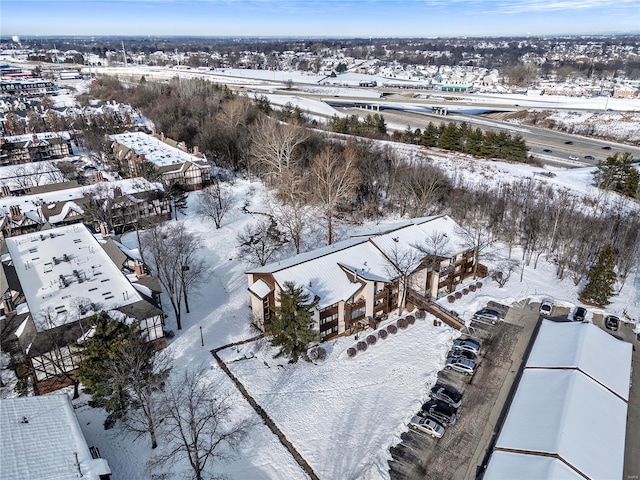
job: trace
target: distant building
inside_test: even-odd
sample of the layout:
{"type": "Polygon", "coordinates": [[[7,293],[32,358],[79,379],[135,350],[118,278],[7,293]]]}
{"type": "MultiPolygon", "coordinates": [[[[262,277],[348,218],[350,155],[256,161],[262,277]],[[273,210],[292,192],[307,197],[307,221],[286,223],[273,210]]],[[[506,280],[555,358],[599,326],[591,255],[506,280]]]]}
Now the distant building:
{"type": "Polygon", "coordinates": [[[67,386],[78,365],[75,342],[88,331],[87,320],[98,312],[105,311],[113,318],[138,321],[145,337],[159,348],[167,346],[163,331],[163,312],[148,294],[149,288],[137,288],[134,280],[145,277],[144,269],[136,269],[133,276],[126,276],[122,265],[116,265],[100,242],[84,225],[76,224],[5,239],[8,254],[3,259],[0,271],[3,321],[3,349],[12,353],[23,351],[25,358],[22,375],[32,378],[36,392],[45,393],[67,386]]]}
{"type": "Polygon", "coordinates": [[[49,395],[43,396],[11,398],[0,400],[0,423],[2,430],[0,437],[0,480],[33,479],[58,479],[62,480],[82,478],[86,480],[110,480],[111,470],[106,460],[101,458],[98,448],[88,446],[68,395],[49,395]]]}
{"type": "Polygon", "coordinates": [[[73,151],[69,132],[47,132],[43,133],[29,134],[13,136],[0,137],[0,166],[15,165],[41,161],[46,160],[61,159],[72,155],[73,151]]]}
{"type": "Polygon", "coordinates": [[[131,176],[139,176],[141,172],[141,167],[144,162],[149,162],[155,166],[162,177],[165,184],[177,183],[189,190],[199,190],[210,183],[210,167],[204,155],[200,153],[196,146],[192,154],[188,152],[185,144],[166,138],[162,133],[158,135],[154,134],[150,135],[140,132],[133,132],[110,136],[113,153],[118,160],[127,162],[129,170],[131,176]]]}

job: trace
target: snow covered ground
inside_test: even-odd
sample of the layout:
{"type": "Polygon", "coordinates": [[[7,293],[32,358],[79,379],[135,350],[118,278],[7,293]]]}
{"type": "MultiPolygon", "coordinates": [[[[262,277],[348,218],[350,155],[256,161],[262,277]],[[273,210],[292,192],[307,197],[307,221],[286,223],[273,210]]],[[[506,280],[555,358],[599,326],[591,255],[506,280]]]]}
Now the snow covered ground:
{"type": "MultiPolygon", "coordinates": [[[[434,327],[428,316],[349,359],[345,350],[354,344],[353,336],[324,343],[328,355],[324,361],[291,365],[284,359],[273,359],[275,351],[265,340],[219,352],[231,369],[321,478],[389,478],[386,466],[390,446],[398,442],[410,418],[419,408],[444,361],[446,351],[457,333],[447,327],[434,327]]],[[[248,224],[257,220],[255,216],[243,212],[241,207],[246,204],[249,211],[263,211],[265,191],[261,184],[238,180],[234,185],[235,207],[217,231],[211,222],[193,213],[193,196],[190,196],[190,210],[181,220],[189,230],[202,235],[202,255],[213,269],[192,301],[192,312],[183,317],[183,328],[170,343],[168,349],[174,358],[174,373],[180,373],[186,368],[206,367],[212,385],[234,393],[236,404],[235,417],[251,419],[253,425],[248,439],[234,462],[217,467],[216,471],[232,478],[270,479],[286,480],[306,477],[290,455],[247,404],[214,361],[210,352],[214,348],[254,336],[256,332],[251,326],[245,270],[249,268],[238,256],[236,235],[248,224]],[[200,326],[205,344],[201,347],[200,326]]],[[[577,305],[578,288],[571,280],[557,281],[554,267],[542,257],[536,269],[525,267],[522,282],[517,271],[504,288],[487,279],[481,290],[463,297],[450,306],[467,319],[490,300],[508,303],[529,297],[536,301],[545,296],[554,297],[557,303],[566,306],[577,305]]],[[[596,195],[596,190],[590,184],[590,170],[544,169],[498,162],[477,161],[462,155],[433,150],[428,152],[428,157],[465,181],[481,183],[498,178],[504,182],[526,177],[536,181],[552,183],[581,195],[596,195]],[[536,174],[550,171],[557,175],[552,178],[536,174]]],[[[84,405],[78,409],[80,423],[90,443],[98,446],[114,472],[114,479],[151,478],[143,467],[152,453],[146,436],[134,441],[132,436],[102,429],[104,413],[84,405]]],[[[620,313],[625,309],[636,318],[640,317],[640,276],[636,273],[607,310],[620,313]]],[[[395,145],[404,159],[417,161],[425,151],[409,145],[395,145]]],[[[506,249],[498,245],[482,261],[490,266],[506,256],[506,249]]],[[[175,464],[169,475],[175,476],[189,468],[184,460],[175,464]]],[[[135,249],[135,235],[126,235],[122,242],[135,249]]],[[[167,327],[175,331],[175,320],[170,314],[167,327]]],[[[589,308],[588,320],[598,310],[589,308]]],[[[514,249],[513,257],[518,259],[521,252],[514,249]]]]}
{"type": "MultiPolygon", "coordinates": [[[[322,479],[386,479],[389,447],[398,441],[408,422],[426,396],[444,362],[446,351],[457,333],[448,327],[434,327],[428,316],[349,359],[344,352],[355,342],[352,336],[324,343],[328,354],[326,360],[310,363],[287,364],[286,359],[273,359],[275,351],[265,340],[219,352],[230,368],[322,479]]],[[[242,211],[245,204],[249,211],[264,211],[266,192],[261,184],[238,180],[234,184],[234,208],[224,220],[221,230],[214,229],[213,222],[195,214],[193,193],[189,199],[189,210],[180,219],[189,230],[201,236],[201,254],[212,270],[191,300],[192,312],[183,316],[183,330],[177,332],[174,318],[168,308],[167,328],[176,332],[167,349],[174,359],[174,377],[186,369],[206,368],[213,393],[218,390],[231,392],[235,401],[234,418],[247,418],[253,423],[248,438],[232,463],[216,466],[216,472],[234,479],[267,479],[288,480],[308,478],[289,453],[255,413],[215,362],[210,352],[214,348],[255,336],[257,332],[250,324],[250,313],[245,272],[249,267],[238,254],[236,236],[244,227],[260,218],[242,211]]],[[[593,169],[540,168],[474,159],[461,154],[387,142],[405,162],[428,160],[442,167],[462,183],[472,185],[507,183],[522,178],[557,186],[579,196],[597,198],[599,202],[617,200],[612,194],[604,194],[591,186],[593,169]]],[[[465,296],[450,306],[467,319],[491,299],[507,304],[530,296],[534,301],[548,295],[564,306],[577,305],[578,288],[568,279],[557,281],[554,266],[542,257],[536,269],[525,267],[521,282],[519,273],[514,273],[504,288],[487,279],[480,290],[465,296]]],[[[87,406],[88,397],[84,396],[76,402],[79,421],[90,445],[96,445],[111,467],[114,480],[151,479],[151,472],[145,471],[145,463],[153,455],[148,437],[137,438],[116,429],[103,431],[104,411],[87,406]]],[[[640,318],[640,274],[635,272],[607,310],[619,313],[624,309],[635,318],[640,318]]],[[[287,92],[285,99],[310,112],[331,107],[287,92]]],[[[497,245],[481,260],[490,267],[507,256],[506,248],[497,245]]],[[[174,463],[166,478],[175,478],[190,469],[187,460],[174,463]]],[[[250,81],[271,88],[269,82],[289,80],[286,76],[280,79],[258,78],[250,81]]],[[[122,241],[128,248],[136,248],[136,235],[126,235],[122,241]]],[[[307,236],[306,245],[312,249],[325,235],[307,236]]],[[[521,252],[514,248],[513,257],[520,258],[521,252]]],[[[589,309],[588,320],[598,310],[589,309]]],[[[312,80],[306,88],[316,89],[312,80]]],[[[160,435],[158,450],[164,448],[160,435]]],[[[638,208],[630,203],[624,208],[638,208]]],[[[228,80],[241,81],[229,75],[228,80]]],[[[330,110],[316,113],[331,114],[330,110]]]]}

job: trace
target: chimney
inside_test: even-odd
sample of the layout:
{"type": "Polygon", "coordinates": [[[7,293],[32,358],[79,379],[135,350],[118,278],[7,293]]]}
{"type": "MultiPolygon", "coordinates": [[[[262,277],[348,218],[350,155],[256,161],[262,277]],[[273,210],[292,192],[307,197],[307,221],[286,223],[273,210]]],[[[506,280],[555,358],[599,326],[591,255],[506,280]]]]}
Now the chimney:
{"type": "Polygon", "coordinates": [[[1,188],[1,193],[0,191],[1,196],[5,197],[11,195],[11,192],[9,186],[5,185],[4,184],[1,188]]]}
{"type": "Polygon", "coordinates": [[[95,175],[95,181],[96,183],[105,181],[104,180],[103,173],[100,171],[98,171],[95,175]]]}
{"type": "Polygon", "coordinates": [[[32,136],[32,140],[34,143],[38,143],[39,140],[37,134],[34,133],[32,136]]]}
{"type": "Polygon", "coordinates": [[[117,186],[113,188],[113,199],[118,198],[123,196],[123,193],[121,187],[117,186]]]}
{"type": "Polygon", "coordinates": [[[160,137],[161,141],[165,141],[165,137],[164,132],[161,132],[160,137]]]}
{"type": "Polygon", "coordinates": [[[134,267],[134,271],[137,278],[141,279],[146,277],[146,273],[144,267],[144,265],[140,262],[136,262],[134,267]]]}
{"type": "Polygon", "coordinates": [[[110,236],[107,223],[105,222],[101,222],[100,225],[100,232],[103,238],[109,237],[110,236]]]}
{"type": "Polygon", "coordinates": [[[198,146],[194,146],[193,151],[193,155],[199,155],[199,148],[198,146]]]}
{"type": "Polygon", "coordinates": [[[19,205],[13,205],[11,206],[10,207],[10,212],[12,219],[17,220],[21,218],[22,217],[21,210],[19,205]]]}
{"type": "Polygon", "coordinates": [[[2,305],[4,309],[5,315],[7,317],[14,316],[16,313],[15,305],[12,298],[11,294],[7,292],[3,297],[2,305]]]}
{"type": "Polygon", "coordinates": [[[155,127],[153,127],[152,130],[152,136],[155,136],[153,137],[157,136],[157,133],[155,127]]]}

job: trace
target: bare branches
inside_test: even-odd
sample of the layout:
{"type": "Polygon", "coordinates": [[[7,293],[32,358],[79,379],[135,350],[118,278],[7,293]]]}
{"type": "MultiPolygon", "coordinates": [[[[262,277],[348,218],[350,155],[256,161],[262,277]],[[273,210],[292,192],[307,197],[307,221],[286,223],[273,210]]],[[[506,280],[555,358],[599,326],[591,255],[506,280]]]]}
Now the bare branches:
{"type": "Polygon", "coordinates": [[[197,212],[200,214],[212,219],[217,229],[221,227],[222,220],[231,208],[232,204],[232,197],[230,191],[218,182],[216,180],[212,185],[200,191],[197,195],[197,212]]]}
{"type": "Polygon", "coordinates": [[[261,220],[252,225],[247,225],[242,233],[238,234],[237,239],[239,243],[241,253],[249,263],[263,266],[276,257],[277,252],[288,242],[283,234],[279,229],[276,222],[272,216],[261,220]]]}
{"type": "Polygon", "coordinates": [[[231,422],[229,418],[233,404],[229,393],[217,391],[215,387],[206,383],[204,370],[198,371],[186,370],[178,381],[168,386],[162,400],[162,413],[164,420],[162,428],[163,439],[167,442],[167,447],[162,454],[152,458],[148,465],[149,470],[165,468],[174,461],[183,457],[187,458],[192,469],[191,479],[202,480],[215,462],[227,461],[231,458],[247,434],[249,424],[247,420],[231,422]]]}

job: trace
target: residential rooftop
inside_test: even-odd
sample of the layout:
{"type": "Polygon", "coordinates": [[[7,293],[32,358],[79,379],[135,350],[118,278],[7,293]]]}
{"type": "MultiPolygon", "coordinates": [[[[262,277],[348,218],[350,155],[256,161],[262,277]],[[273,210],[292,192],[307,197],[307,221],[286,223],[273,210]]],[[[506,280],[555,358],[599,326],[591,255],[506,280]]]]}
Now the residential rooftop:
{"type": "Polygon", "coordinates": [[[110,259],[95,237],[80,223],[39,232],[12,237],[5,240],[28,305],[38,329],[42,330],[90,316],[97,311],[114,309],[139,302],[143,299],[125,276],[110,259]]]}
{"type": "Polygon", "coordinates": [[[138,155],[143,154],[146,160],[158,167],[163,167],[171,165],[178,165],[188,161],[194,163],[202,162],[202,158],[171,146],[159,139],[142,132],[131,132],[109,136],[110,139],[136,152],[138,155]]]}

